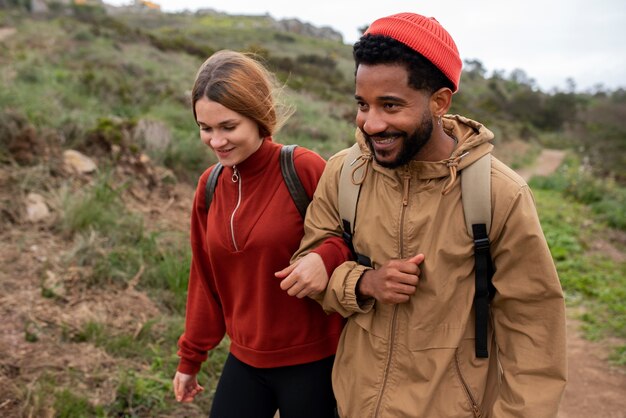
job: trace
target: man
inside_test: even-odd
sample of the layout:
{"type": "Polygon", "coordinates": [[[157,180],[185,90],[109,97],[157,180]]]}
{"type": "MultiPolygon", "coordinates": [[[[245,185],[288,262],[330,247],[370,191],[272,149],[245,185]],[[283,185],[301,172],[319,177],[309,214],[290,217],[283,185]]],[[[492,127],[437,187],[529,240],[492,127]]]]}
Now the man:
{"type": "MultiPolygon", "coordinates": [[[[434,19],[408,12],[377,19],[353,48],[356,67],[357,136],[363,155],[355,161],[345,161],[345,149],[329,160],[306,217],[304,237],[297,258],[317,247],[325,238],[343,234],[338,207],[338,181],[343,164],[353,164],[353,181],[361,183],[353,241],[356,252],[370,258],[372,267],[349,261],[335,269],[320,300],[325,310],[338,312],[348,319],[339,344],[333,374],[333,384],[340,417],[555,417],[566,381],[565,328],[564,300],[559,280],[537,216],[531,191],[521,178],[495,158],[491,161],[492,218],[489,236],[495,273],[492,280],[496,292],[491,302],[488,337],[489,358],[477,358],[475,350],[474,289],[475,271],[473,242],[465,227],[460,181],[464,168],[491,151],[493,134],[480,123],[458,116],[446,115],[459,84],[462,64],[456,45],[446,30],[434,19]]],[[[276,276],[285,278],[280,286],[301,298],[307,283],[298,280],[297,263],[276,276]]]]}

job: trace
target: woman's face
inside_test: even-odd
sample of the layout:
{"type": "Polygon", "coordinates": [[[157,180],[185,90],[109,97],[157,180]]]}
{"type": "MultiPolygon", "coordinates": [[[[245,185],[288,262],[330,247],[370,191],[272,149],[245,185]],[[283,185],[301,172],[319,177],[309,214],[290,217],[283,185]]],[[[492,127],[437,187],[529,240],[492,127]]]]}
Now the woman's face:
{"type": "Polygon", "coordinates": [[[222,165],[232,167],[244,161],[258,149],[262,142],[256,122],[251,119],[203,96],[195,104],[197,122],[200,128],[200,137],[203,143],[210,147],[214,152],[222,165]]]}

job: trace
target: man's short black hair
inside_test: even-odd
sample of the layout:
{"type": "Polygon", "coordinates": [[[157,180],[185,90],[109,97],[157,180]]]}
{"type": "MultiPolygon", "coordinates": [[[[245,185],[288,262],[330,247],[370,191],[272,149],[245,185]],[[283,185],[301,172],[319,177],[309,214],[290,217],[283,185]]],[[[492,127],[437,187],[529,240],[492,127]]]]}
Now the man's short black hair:
{"type": "Polygon", "coordinates": [[[431,62],[418,52],[389,36],[367,34],[362,37],[353,45],[353,55],[357,69],[360,64],[370,65],[385,64],[399,64],[404,65],[409,74],[409,85],[417,90],[425,90],[431,94],[443,87],[447,87],[454,91],[454,84],[431,62]]]}

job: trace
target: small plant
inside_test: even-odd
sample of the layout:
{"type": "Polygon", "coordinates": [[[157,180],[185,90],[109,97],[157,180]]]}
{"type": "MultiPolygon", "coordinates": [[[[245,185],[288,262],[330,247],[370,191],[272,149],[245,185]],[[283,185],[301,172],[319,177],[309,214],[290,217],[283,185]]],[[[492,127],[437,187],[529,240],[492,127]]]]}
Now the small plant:
{"type": "Polygon", "coordinates": [[[106,416],[102,407],[98,407],[93,405],[86,399],[77,395],[68,389],[63,389],[63,390],[56,392],[54,398],[55,398],[53,406],[55,411],[55,417],[60,418],[91,417],[104,417],[106,416]]]}

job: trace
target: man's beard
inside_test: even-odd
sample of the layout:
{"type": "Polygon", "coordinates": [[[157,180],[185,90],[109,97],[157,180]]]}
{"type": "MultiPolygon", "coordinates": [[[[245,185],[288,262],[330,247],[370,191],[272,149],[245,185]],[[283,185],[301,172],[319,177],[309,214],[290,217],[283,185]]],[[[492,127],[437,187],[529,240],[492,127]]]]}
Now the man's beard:
{"type": "MultiPolygon", "coordinates": [[[[429,112],[425,112],[421,123],[411,135],[404,132],[381,132],[370,136],[361,130],[366,140],[366,142],[378,164],[384,167],[391,168],[399,167],[406,164],[413,159],[429,140],[431,136],[433,128],[433,124],[429,112]],[[379,161],[374,150],[372,137],[381,138],[388,138],[396,136],[401,137],[402,143],[401,148],[395,160],[391,161],[379,161]]],[[[388,151],[382,151],[381,156],[385,155],[388,151]]]]}

